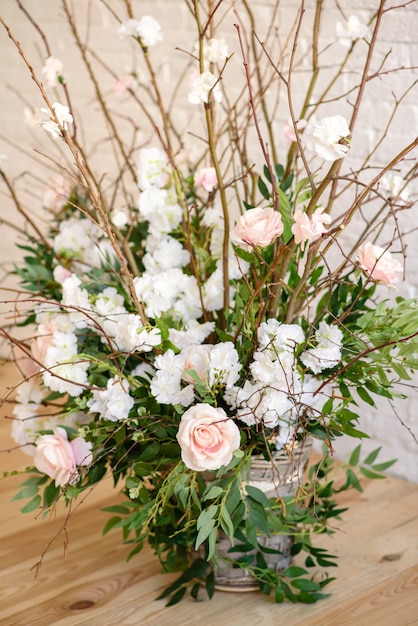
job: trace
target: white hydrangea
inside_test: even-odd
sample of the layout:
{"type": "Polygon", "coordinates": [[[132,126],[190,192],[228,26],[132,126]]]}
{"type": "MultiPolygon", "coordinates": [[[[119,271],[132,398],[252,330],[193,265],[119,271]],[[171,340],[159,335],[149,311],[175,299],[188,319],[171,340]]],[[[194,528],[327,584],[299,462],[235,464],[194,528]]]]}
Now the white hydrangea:
{"type": "Polygon", "coordinates": [[[259,350],[268,349],[277,353],[283,351],[294,352],[298,345],[305,341],[305,337],[302,327],[296,324],[283,324],[271,317],[267,322],[262,322],[259,327],[257,334],[259,346],[259,350]]]}
{"type": "Polygon", "coordinates": [[[315,374],[334,367],[340,362],[341,358],[342,341],[343,335],[341,331],[337,326],[328,324],[323,320],[319,325],[318,329],[315,333],[315,338],[317,347],[304,351],[300,357],[303,364],[310,369],[315,374]]]}
{"type": "Polygon", "coordinates": [[[219,104],[222,99],[222,93],[217,77],[209,71],[205,71],[197,76],[192,82],[191,89],[188,95],[188,101],[193,104],[209,103],[209,97],[219,104]]]}
{"type": "Polygon", "coordinates": [[[339,20],[336,24],[336,31],[339,43],[340,43],[346,47],[350,47],[355,40],[367,37],[369,30],[367,25],[362,23],[357,16],[351,15],[344,23],[339,20]]]}
{"type": "Polygon", "coordinates": [[[313,120],[309,122],[302,135],[302,140],[304,148],[314,153],[327,161],[334,161],[345,157],[349,149],[350,131],[346,119],[340,115],[323,118],[318,121],[313,120]]]}
{"type": "Polygon", "coordinates": [[[93,391],[93,396],[87,403],[91,413],[98,413],[102,419],[109,420],[113,422],[120,421],[128,418],[130,411],[134,404],[134,400],[129,393],[129,386],[126,380],[121,380],[118,376],[107,380],[107,388],[103,390],[93,391]]]}
{"type": "Polygon", "coordinates": [[[223,308],[223,294],[224,290],[223,281],[223,274],[221,266],[219,265],[204,284],[203,287],[203,301],[206,311],[217,311],[223,308]]]}
{"type": "Polygon", "coordinates": [[[122,23],[117,32],[120,39],[124,40],[130,37],[140,37],[143,45],[147,47],[153,46],[163,40],[163,35],[160,24],[151,16],[143,16],[140,20],[134,19],[130,19],[122,23]]]}
{"type": "Polygon", "coordinates": [[[161,343],[161,331],[157,328],[145,328],[139,315],[133,314],[126,314],[117,326],[114,338],[115,342],[121,351],[132,352],[148,352],[161,343]]]}
{"type": "Polygon", "coordinates": [[[136,28],[136,34],[140,37],[142,42],[144,46],[149,47],[153,46],[162,41],[163,41],[163,35],[160,24],[151,16],[143,16],[139,21],[136,28]]]}
{"type": "Polygon", "coordinates": [[[134,19],[129,19],[121,24],[117,32],[118,36],[122,40],[126,39],[132,36],[137,36],[138,20],[134,19]]]}
{"type": "Polygon", "coordinates": [[[276,355],[269,351],[259,351],[254,352],[254,359],[250,366],[250,370],[255,381],[267,384],[275,384],[280,386],[290,392],[293,387],[298,376],[295,366],[295,358],[294,354],[288,351],[281,352],[276,355]]]}
{"type": "Polygon", "coordinates": [[[70,332],[56,332],[52,334],[50,346],[47,348],[45,356],[45,370],[42,375],[44,384],[52,391],[57,391],[75,397],[81,394],[84,390],[87,383],[87,370],[89,366],[89,361],[80,360],[77,354],[77,338],[75,334],[70,332]]]}
{"type": "Polygon", "coordinates": [[[184,370],[184,355],[181,354],[175,355],[173,350],[169,349],[163,354],[156,357],[155,362],[155,366],[157,370],[151,381],[150,388],[151,392],[158,402],[165,404],[188,406],[194,401],[194,388],[192,384],[189,384],[183,389],[181,383],[184,370]]]}
{"type": "Polygon", "coordinates": [[[148,252],[143,256],[143,263],[147,272],[150,274],[156,274],[171,268],[181,268],[187,265],[190,261],[190,253],[186,250],[183,247],[179,241],[167,235],[162,237],[159,240],[152,253],[148,252]]]}
{"type": "Polygon", "coordinates": [[[64,307],[68,306],[68,316],[72,323],[78,328],[84,328],[90,324],[89,318],[86,316],[93,312],[92,311],[88,291],[81,287],[82,283],[80,279],[74,274],[64,280],[62,284],[62,298],[61,302],[64,307]]]}
{"type": "Polygon", "coordinates": [[[201,344],[214,330],[215,326],[215,322],[208,322],[200,323],[195,320],[188,320],[185,325],[185,330],[178,330],[174,328],[169,328],[169,340],[180,350],[191,345],[201,344]]]}
{"type": "Polygon", "coordinates": [[[223,64],[228,56],[228,46],[224,38],[210,38],[209,40],[205,40],[203,44],[203,52],[204,60],[210,63],[220,64],[219,65],[223,64]]]}
{"type": "Polygon", "coordinates": [[[150,186],[142,191],[139,196],[138,203],[138,209],[140,214],[145,220],[149,221],[150,230],[151,234],[160,235],[172,232],[181,222],[183,216],[181,207],[176,201],[174,196],[165,189],[161,189],[155,186],[150,186]]]}
{"type": "Polygon", "coordinates": [[[232,342],[220,342],[215,345],[210,354],[208,366],[209,382],[210,387],[221,385],[227,388],[234,386],[238,379],[242,367],[239,361],[238,353],[232,342]]]}
{"type": "Polygon", "coordinates": [[[202,314],[202,310],[198,284],[195,277],[183,274],[183,276],[179,292],[176,300],[173,305],[172,312],[173,319],[176,321],[181,321],[185,322],[198,319],[202,314]]]}
{"type": "Polygon", "coordinates": [[[60,222],[58,233],[54,236],[53,249],[61,256],[67,258],[84,261],[86,253],[92,246],[96,244],[101,233],[99,228],[88,219],[81,219],[74,217],[68,219],[60,222]]]}
{"type": "Polygon", "coordinates": [[[128,225],[129,221],[129,216],[128,214],[125,210],[121,209],[116,209],[114,210],[113,210],[110,216],[111,221],[114,226],[119,229],[123,228],[128,225]]]}
{"type": "MultiPolygon", "coordinates": [[[[211,38],[203,40],[203,60],[205,68],[208,70],[211,63],[222,66],[225,62],[228,56],[228,46],[224,38],[211,38]]],[[[194,49],[195,55],[199,56],[199,43],[196,43],[194,49]]]]}
{"type": "Polygon", "coordinates": [[[138,154],[137,164],[138,184],[139,188],[143,190],[152,187],[162,188],[167,185],[168,177],[167,169],[168,159],[166,154],[160,149],[156,147],[142,148],[138,154]]]}
{"type": "Polygon", "coordinates": [[[202,314],[199,296],[199,291],[196,279],[192,276],[185,275],[179,268],[173,268],[152,276],[146,272],[141,276],[134,279],[134,283],[137,296],[144,304],[146,315],[151,318],[159,317],[164,313],[171,313],[174,319],[185,321],[193,319],[198,319],[202,314]]]}
{"type": "Polygon", "coordinates": [[[395,200],[398,202],[407,203],[410,197],[410,189],[406,184],[404,179],[401,175],[392,173],[388,173],[387,175],[383,176],[380,182],[380,188],[387,193],[388,198],[395,200]]]}

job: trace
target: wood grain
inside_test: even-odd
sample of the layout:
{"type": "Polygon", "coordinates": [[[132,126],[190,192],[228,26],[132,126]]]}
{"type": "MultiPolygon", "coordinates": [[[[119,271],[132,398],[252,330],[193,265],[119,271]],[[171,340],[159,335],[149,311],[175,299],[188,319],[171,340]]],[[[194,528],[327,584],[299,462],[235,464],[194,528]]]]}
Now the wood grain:
{"type": "MultiPolygon", "coordinates": [[[[126,563],[129,548],[123,545],[118,530],[102,537],[101,532],[108,515],[100,509],[121,500],[109,480],[103,482],[81,503],[68,522],[66,533],[60,533],[66,514],[66,510],[58,510],[54,519],[43,519],[35,514],[22,515],[19,510],[22,504],[11,500],[22,477],[14,476],[2,481],[0,493],[0,624],[6,626],[155,626],[194,626],[201,622],[205,625],[273,626],[279,624],[295,626],[411,626],[418,623],[418,486],[392,478],[366,482],[363,494],[350,493],[341,498],[341,503],[350,507],[342,522],[338,522],[334,536],[318,538],[318,545],[325,545],[339,556],[338,577],[329,587],[330,597],[314,605],[276,604],[258,592],[239,594],[216,592],[214,599],[196,603],[189,599],[174,607],[166,608],[164,602],[154,599],[175,576],[161,573],[159,563],[148,548],[126,563]],[[51,539],[52,543],[36,578],[33,569],[51,539]]],[[[0,422],[1,450],[14,446],[9,436],[11,407],[7,404],[2,407],[0,422]]],[[[0,455],[0,471],[24,466],[29,458],[17,451],[0,455]]],[[[8,366],[0,369],[0,397],[15,378],[13,370],[8,366]]]]}

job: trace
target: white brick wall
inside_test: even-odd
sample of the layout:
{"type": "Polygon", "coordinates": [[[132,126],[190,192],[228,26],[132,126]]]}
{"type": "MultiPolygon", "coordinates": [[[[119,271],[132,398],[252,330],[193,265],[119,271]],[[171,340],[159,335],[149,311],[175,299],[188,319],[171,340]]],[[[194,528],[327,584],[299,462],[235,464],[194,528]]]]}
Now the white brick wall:
{"type": "MultiPolygon", "coordinates": [[[[41,129],[29,130],[23,122],[24,102],[35,108],[43,105],[35,87],[5,32],[0,30],[0,75],[2,113],[0,120],[0,152],[9,155],[3,166],[18,190],[25,209],[33,215],[39,213],[40,199],[49,175],[43,160],[32,148],[49,152],[51,144],[41,129]]],[[[368,83],[366,97],[358,123],[362,130],[352,147],[352,153],[357,155],[359,163],[385,124],[393,103],[392,90],[399,98],[417,76],[416,70],[410,69],[418,60],[418,0],[395,12],[388,12],[383,19],[382,41],[372,69],[376,70],[387,51],[392,50],[387,62],[387,68],[405,68],[395,74],[389,74],[368,83]]],[[[42,27],[51,45],[53,55],[63,60],[76,117],[83,122],[77,132],[91,135],[90,147],[94,146],[95,140],[103,138],[103,123],[92,102],[92,87],[80,69],[79,53],[72,47],[71,36],[63,22],[63,12],[58,1],[24,0],[24,5],[42,27]]],[[[372,435],[372,440],[365,443],[366,450],[382,444],[384,458],[400,458],[392,473],[418,482],[418,447],[408,428],[418,437],[417,389],[405,389],[409,400],[396,402],[396,411],[406,426],[402,427],[389,406],[382,402],[376,412],[365,406],[361,427],[372,435]]],[[[161,23],[165,36],[164,44],[159,51],[159,75],[166,90],[184,65],[184,55],[174,49],[180,43],[187,44],[195,37],[189,13],[183,0],[135,0],[133,4],[136,16],[153,14],[161,23]]],[[[128,46],[122,47],[115,33],[115,22],[99,1],[92,2],[89,29],[85,21],[85,0],[74,0],[81,32],[88,36],[100,58],[121,73],[131,70],[133,60],[128,46]]],[[[416,87],[405,97],[401,114],[397,115],[393,129],[381,147],[382,162],[415,137],[418,126],[418,100],[416,87]]],[[[42,67],[45,51],[35,31],[13,0],[2,3],[2,16],[13,30],[38,72],[42,67]]],[[[399,289],[403,295],[418,296],[418,248],[414,234],[408,244],[408,271],[406,283],[399,289]]],[[[14,245],[19,237],[3,223],[0,254],[3,271],[19,254],[14,245]]],[[[333,0],[325,0],[326,9],[321,40],[324,47],[334,40],[335,22],[342,18],[333,0]]],[[[355,13],[366,20],[378,8],[379,0],[341,0],[340,4],[348,15],[355,13]]],[[[277,18],[277,24],[282,38],[294,22],[296,11],[300,4],[299,0],[287,0],[277,18]]],[[[239,60],[239,49],[233,24],[238,18],[231,10],[222,23],[222,31],[239,60]]],[[[273,0],[256,2],[261,26],[258,32],[262,39],[270,23],[273,0]]],[[[4,187],[0,186],[0,218],[19,224],[19,218],[6,196],[4,187]]],[[[112,161],[106,151],[106,144],[101,143],[95,157],[103,172],[112,169],[112,161]]],[[[401,216],[401,222],[407,231],[418,227],[418,214],[416,206],[401,216]]],[[[176,112],[183,125],[199,124],[199,116],[186,106],[176,112]]],[[[301,102],[305,94],[306,84],[301,73],[294,81],[294,103],[301,102]]],[[[242,79],[242,66],[239,62],[225,73],[225,80],[242,79]]],[[[337,442],[336,449],[341,456],[354,446],[352,440],[337,442]]],[[[322,58],[331,67],[336,61],[334,48],[324,51],[322,58]]],[[[105,71],[99,70],[102,84],[108,83],[107,93],[112,93],[112,81],[105,71]]],[[[315,5],[314,0],[307,0],[306,29],[315,5]]],[[[116,12],[123,16],[122,3],[111,2],[116,12]]],[[[339,105],[338,113],[350,112],[349,103],[339,105]]],[[[113,97],[112,106],[126,112],[119,100],[113,97]]],[[[309,48],[302,37],[299,48],[302,53],[309,48]]],[[[360,57],[366,54],[366,44],[358,46],[360,57]]],[[[287,110],[277,125],[277,133],[287,116],[287,110]]],[[[359,69],[351,64],[350,71],[355,73],[359,69]]],[[[318,83],[324,85],[325,75],[318,83]]],[[[234,2],[228,0],[227,5],[232,7],[234,2]]],[[[326,107],[335,112],[331,104],[326,107]]]]}

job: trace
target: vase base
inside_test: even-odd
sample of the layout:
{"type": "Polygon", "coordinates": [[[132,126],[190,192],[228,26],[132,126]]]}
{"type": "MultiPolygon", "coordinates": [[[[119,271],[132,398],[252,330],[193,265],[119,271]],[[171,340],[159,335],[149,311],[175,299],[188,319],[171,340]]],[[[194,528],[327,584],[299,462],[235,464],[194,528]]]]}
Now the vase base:
{"type": "Polygon", "coordinates": [[[223,591],[231,593],[231,592],[236,593],[242,593],[258,591],[261,589],[257,584],[251,583],[244,585],[233,585],[229,584],[215,583],[214,588],[218,591],[223,591]]]}

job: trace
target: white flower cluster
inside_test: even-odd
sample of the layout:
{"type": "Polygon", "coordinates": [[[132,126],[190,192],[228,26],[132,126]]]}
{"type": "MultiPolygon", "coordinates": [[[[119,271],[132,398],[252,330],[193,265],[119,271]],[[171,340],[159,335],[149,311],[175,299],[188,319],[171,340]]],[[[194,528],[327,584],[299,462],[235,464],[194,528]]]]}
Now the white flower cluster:
{"type": "Polygon", "coordinates": [[[345,157],[349,149],[350,131],[346,119],[340,115],[327,117],[317,121],[313,119],[306,127],[303,133],[303,144],[306,149],[316,154],[327,161],[334,161],[345,157]]]}
{"type": "Polygon", "coordinates": [[[203,384],[209,393],[215,395],[223,388],[225,401],[236,413],[236,417],[249,426],[261,424],[268,428],[281,427],[276,444],[279,447],[287,443],[294,434],[299,418],[303,415],[318,419],[325,403],[331,396],[330,387],[302,368],[299,361],[314,374],[335,367],[341,359],[342,333],[337,327],[321,322],[314,336],[315,347],[301,351],[307,339],[302,327],[296,324],[282,324],[274,318],[260,324],[258,332],[258,348],[249,367],[250,375],[242,385],[237,385],[242,369],[236,349],[231,342],[220,342],[214,345],[190,341],[183,343],[181,351],[177,354],[170,349],[155,359],[156,373],[151,377],[150,391],[159,403],[188,406],[196,401],[196,384],[203,384]]]}
{"type": "Polygon", "coordinates": [[[202,102],[208,104],[210,96],[216,103],[220,103],[222,99],[222,91],[221,91],[218,77],[208,70],[206,70],[194,78],[191,85],[191,88],[188,95],[188,101],[192,104],[201,104],[202,102]]]}
{"type": "Polygon", "coordinates": [[[88,219],[81,219],[76,217],[72,217],[60,222],[59,229],[54,239],[53,247],[59,256],[78,262],[73,268],[77,268],[81,271],[87,271],[93,267],[99,267],[106,264],[111,260],[115,259],[115,253],[107,237],[103,235],[102,231],[98,226],[88,219]]]}
{"type": "MultiPolygon", "coordinates": [[[[250,369],[251,377],[246,380],[242,386],[228,388],[224,398],[230,406],[237,411],[237,417],[249,426],[262,423],[268,428],[280,427],[280,434],[275,444],[279,447],[287,443],[294,433],[299,417],[306,414],[314,418],[320,416],[321,409],[330,396],[330,390],[312,375],[302,372],[298,364],[298,351],[306,340],[303,330],[298,324],[282,324],[273,318],[261,324],[258,331],[258,348],[254,354],[250,369]]],[[[341,357],[341,343],[342,335],[339,329],[322,322],[315,336],[318,344],[317,348],[302,352],[300,359],[312,372],[317,373],[335,366],[341,357]]]]}
{"type": "MultiPolygon", "coordinates": [[[[217,211],[212,224],[207,226],[213,227],[210,248],[213,258],[218,259],[218,266],[201,288],[201,294],[195,277],[185,273],[183,269],[190,261],[190,254],[173,235],[173,231],[178,230],[183,216],[181,208],[175,200],[175,194],[170,185],[171,179],[168,173],[167,156],[159,149],[154,147],[141,150],[138,156],[137,166],[140,191],[138,203],[138,209],[142,218],[148,222],[148,236],[145,242],[145,253],[143,260],[145,271],[141,276],[134,279],[137,296],[144,303],[145,313],[151,318],[159,317],[163,314],[171,315],[175,321],[189,322],[202,317],[202,300],[207,311],[218,311],[223,305],[223,284],[221,262],[223,232],[221,215],[217,211]]],[[[238,267],[238,263],[231,250],[230,278],[239,278],[243,269],[238,267]]],[[[248,265],[241,262],[245,269],[248,265]]]]}
{"type": "Polygon", "coordinates": [[[163,40],[163,35],[160,24],[151,16],[143,16],[140,20],[130,19],[122,23],[118,30],[118,37],[122,40],[132,37],[139,37],[142,43],[145,47],[149,47],[155,45],[163,40]]]}
{"type": "Polygon", "coordinates": [[[133,399],[129,393],[129,387],[127,381],[114,377],[107,380],[107,388],[104,390],[93,391],[93,397],[88,401],[87,405],[92,413],[98,413],[101,418],[111,421],[120,421],[127,418],[134,403],[133,399]]]}
{"type": "Polygon", "coordinates": [[[67,131],[69,128],[69,124],[73,124],[73,118],[68,107],[57,102],[51,105],[55,115],[55,119],[47,108],[40,108],[40,112],[49,116],[49,120],[40,123],[43,128],[52,135],[53,139],[58,139],[62,137],[62,130],[67,131]],[[58,123],[54,120],[58,120],[58,123]]]}
{"type": "MultiPolygon", "coordinates": [[[[124,299],[114,287],[108,287],[95,295],[89,293],[78,276],[58,266],[55,272],[56,277],[62,273],[62,300],[58,303],[38,306],[36,320],[38,325],[36,332],[37,338],[32,349],[32,354],[40,368],[43,382],[48,389],[75,397],[81,394],[88,386],[88,370],[91,362],[87,356],[78,354],[78,344],[77,331],[85,329],[98,335],[101,341],[110,345],[112,349],[127,353],[141,353],[148,352],[161,343],[161,334],[159,329],[148,325],[145,328],[139,315],[128,312],[124,304],[124,299]]],[[[122,417],[127,418],[129,410],[122,417]]]]}
{"type": "Polygon", "coordinates": [[[42,404],[46,392],[30,380],[27,380],[19,385],[16,396],[16,403],[13,409],[13,413],[15,417],[12,422],[12,436],[17,443],[22,446],[22,451],[33,456],[36,450],[35,444],[40,432],[47,430],[52,430],[58,426],[66,426],[75,429],[89,421],[89,416],[84,413],[79,412],[60,415],[58,423],[56,415],[51,417],[48,411],[47,415],[42,415],[42,410],[46,411],[42,404]]]}
{"type": "Polygon", "coordinates": [[[222,342],[215,344],[191,344],[184,347],[178,355],[171,348],[155,359],[156,372],[151,381],[150,389],[155,398],[162,404],[167,404],[189,406],[195,399],[195,384],[200,381],[215,395],[222,388],[228,389],[236,383],[239,377],[241,366],[237,352],[232,342],[222,342]]]}
{"type": "Polygon", "coordinates": [[[362,23],[358,17],[352,14],[344,23],[339,21],[336,24],[336,31],[339,42],[346,47],[350,47],[356,40],[367,37],[369,30],[367,25],[362,23]]]}

